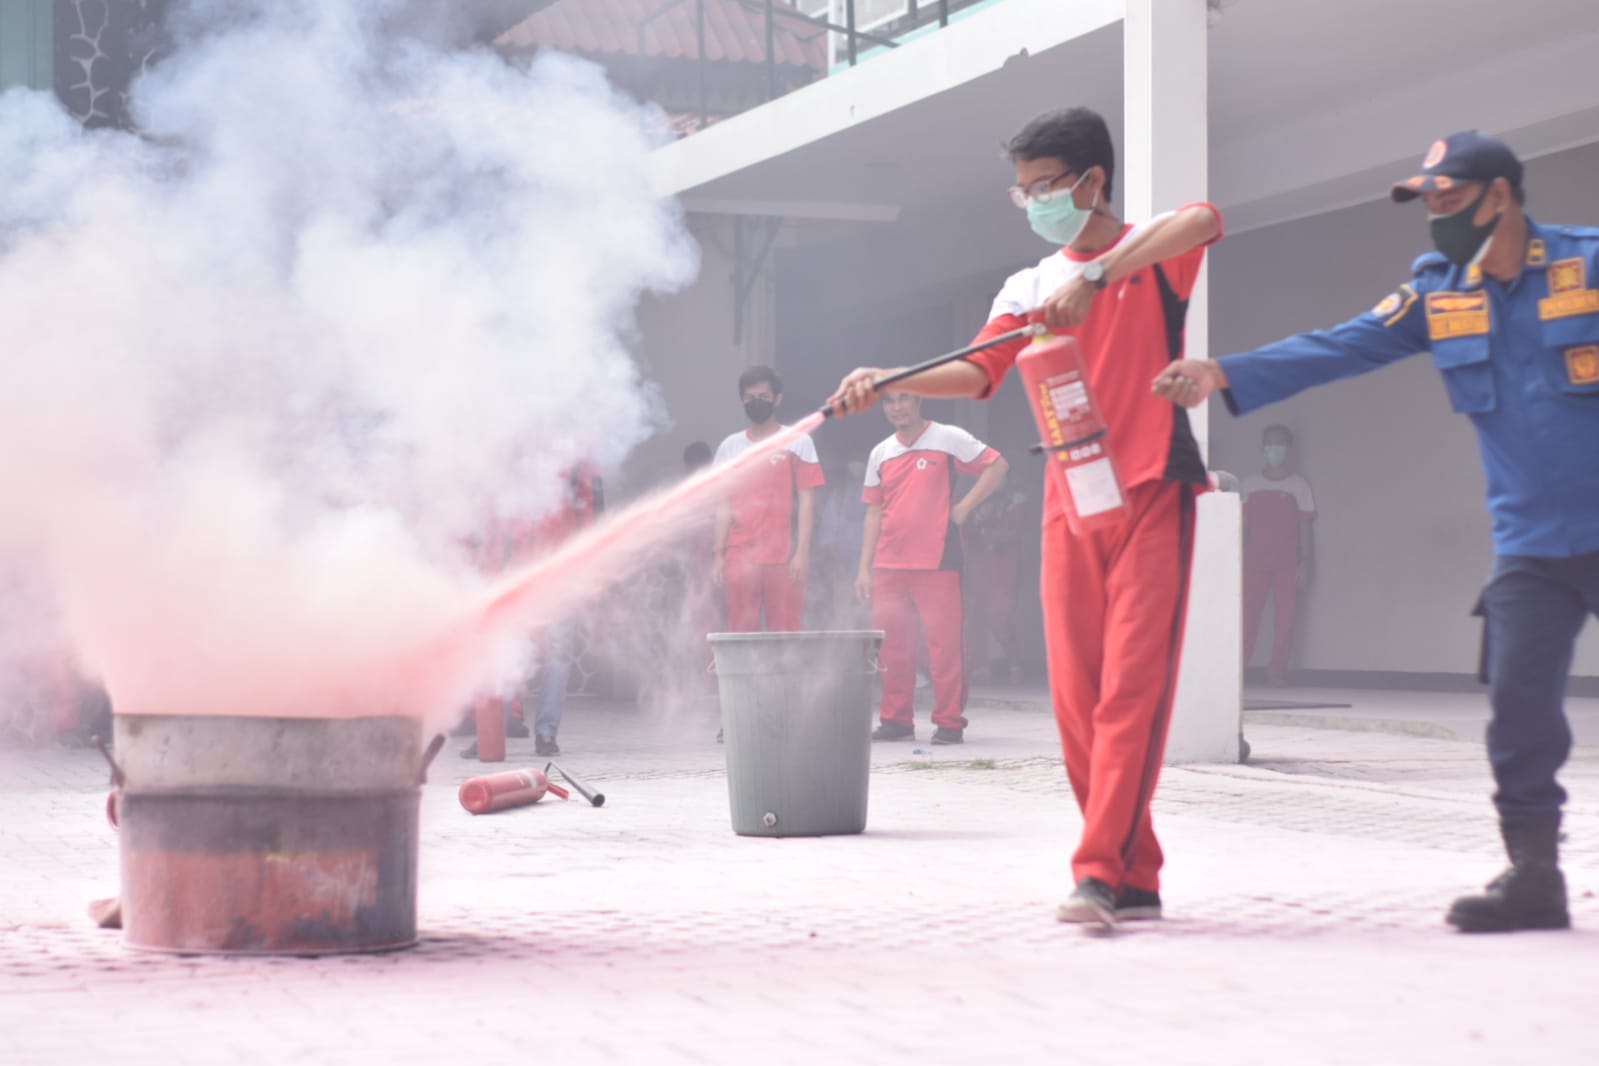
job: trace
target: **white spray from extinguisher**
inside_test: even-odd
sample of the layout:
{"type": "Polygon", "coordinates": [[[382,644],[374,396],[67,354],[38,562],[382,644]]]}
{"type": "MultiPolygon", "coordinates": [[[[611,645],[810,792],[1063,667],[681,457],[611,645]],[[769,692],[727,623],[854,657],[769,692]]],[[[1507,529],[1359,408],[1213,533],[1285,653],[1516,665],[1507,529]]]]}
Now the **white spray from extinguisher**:
{"type": "Polygon", "coordinates": [[[1077,341],[1072,337],[1041,334],[1018,357],[1015,365],[1024,385],[1043,441],[1034,449],[1043,452],[1072,529],[1080,534],[1121,523],[1126,510],[1123,489],[1109,446],[1109,429],[1094,399],[1077,341]]]}

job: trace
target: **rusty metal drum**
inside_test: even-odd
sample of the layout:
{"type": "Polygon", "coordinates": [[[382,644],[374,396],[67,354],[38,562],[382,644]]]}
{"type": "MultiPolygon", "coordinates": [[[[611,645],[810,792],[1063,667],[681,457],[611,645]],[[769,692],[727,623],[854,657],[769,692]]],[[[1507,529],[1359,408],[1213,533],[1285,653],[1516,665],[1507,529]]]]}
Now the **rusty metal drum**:
{"type": "Polygon", "coordinates": [[[318,718],[203,717],[117,714],[114,725],[115,758],[122,778],[117,799],[124,940],[131,947],[181,953],[316,955],[401,949],[415,943],[420,786],[438,741],[423,751],[421,723],[410,717],[318,718]]]}

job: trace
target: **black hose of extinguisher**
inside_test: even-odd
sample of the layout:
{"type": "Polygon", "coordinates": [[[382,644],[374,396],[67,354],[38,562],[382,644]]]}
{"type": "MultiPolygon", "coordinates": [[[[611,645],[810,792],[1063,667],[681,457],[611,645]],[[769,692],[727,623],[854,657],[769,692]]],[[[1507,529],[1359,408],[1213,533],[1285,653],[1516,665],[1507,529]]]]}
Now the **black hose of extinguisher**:
{"type": "MultiPolygon", "coordinates": [[[[879,391],[924,372],[961,359],[984,350],[1026,338],[1039,336],[1048,331],[1041,323],[1031,323],[1024,326],[996,336],[985,341],[937,356],[878,379],[872,383],[874,391],[879,391]]],[[[830,403],[820,410],[825,417],[834,417],[837,413],[830,403]]]]}
{"type": "Polygon", "coordinates": [[[565,769],[557,764],[549,763],[546,768],[546,773],[552,768],[569,784],[595,807],[601,807],[605,801],[605,795],[595,789],[585,781],[565,769]]]}
{"type": "Polygon", "coordinates": [[[1031,445],[1028,450],[1030,454],[1038,455],[1050,452],[1064,451],[1083,446],[1103,438],[1108,435],[1108,429],[1102,428],[1090,434],[1081,438],[1056,445],[1049,445],[1041,442],[1031,445]]]}

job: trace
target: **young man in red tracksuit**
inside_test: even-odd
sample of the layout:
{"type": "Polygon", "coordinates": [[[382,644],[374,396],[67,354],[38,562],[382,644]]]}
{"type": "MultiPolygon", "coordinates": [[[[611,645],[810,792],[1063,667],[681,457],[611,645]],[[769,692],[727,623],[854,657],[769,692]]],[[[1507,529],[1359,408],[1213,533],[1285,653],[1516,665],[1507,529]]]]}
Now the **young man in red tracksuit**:
{"type": "MultiPolygon", "coordinates": [[[[1122,222],[1109,207],[1116,160],[1109,133],[1101,116],[1081,108],[1044,115],[1030,123],[1007,145],[1018,179],[1010,194],[1040,236],[1064,248],[1005,282],[979,341],[1020,327],[1036,309],[1052,332],[1074,336],[1108,431],[1107,446],[1122,480],[1125,502],[1119,523],[1079,534],[1070,527],[1054,478],[1046,479],[1041,588],[1052,697],[1071,785],[1084,817],[1083,835],[1071,862],[1076,888],[1056,912],[1059,921],[1112,924],[1119,919],[1159,917],[1161,852],[1148,815],[1167,736],[1184,622],[1194,522],[1194,497],[1209,481],[1185,414],[1161,408],[1147,377],[1182,355],[1183,317],[1207,247],[1221,236],[1220,214],[1209,204],[1193,204],[1134,226],[1122,222]]],[[[1023,346],[1018,341],[913,377],[898,387],[929,397],[987,397],[998,386],[1023,346]]],[[[831,402],[853,412],[876,401],[872,382],[888,371],[864,367],[846,377],[831,402]]]]}
{"type": "MultiPolygon", "coordinates": [[[[805,434],[771,456],[769,462],[744,477],[723,502],[716,517],[712,578],[725,592],[729,632],[762,631],[782,631],[800,630],[803,622],[806,580],[815,518],[814,492],[826,482],[811,436],[805,434]]],[[[739,396],[751,426],[726,438],[717,450],[715,464],[724,464],[783,428],[775,416],[782,399],[781,378],[768,367],[746,369],[739,379],[739,396]]]]}
{"type": "Polygon", "coordinates": [[[873,740],[913,739],[917,620],[925,636],[934,692],[934,744],[961,743],[967,721],[963,715],[968,689],[963,662],[962,558],[960,526],[1002,483],[1008,468],[1000,454],[963,429],[923,418],[920,396],[896,390],[883,396],[884,411],[896,432],[873,449],[867,464],[863,497],[868,506],[855,593],[871,606],[873,626],[884,631],[881,721],[873,740]],[[954,491],[958,472],[977,475],[977,483],[957,502],[954,491]]]}

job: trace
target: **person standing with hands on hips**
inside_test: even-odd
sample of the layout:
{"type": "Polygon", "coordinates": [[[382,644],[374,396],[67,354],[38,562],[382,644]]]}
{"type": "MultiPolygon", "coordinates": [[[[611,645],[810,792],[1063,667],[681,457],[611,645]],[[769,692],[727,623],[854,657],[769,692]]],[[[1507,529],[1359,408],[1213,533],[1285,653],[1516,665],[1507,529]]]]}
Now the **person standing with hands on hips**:
{"type": "Polygon", "coordinates": [[[1324,383],[1371,371],[1428,350],[1455,410],[1473,420],[1485,469],[1496,559],[1475,611],[1485,619],[1481,666],[1492,709],[1486,744],[1496,785],[1494,801],[1511,866],[1481,893],[1455,899],[1446,921],[1465,932],[1567,928],[1569,920],[1565,882],[1557,861],[1564,791],[1555,778],[1573,743],[1562,705],[1576,640],[1589,614],[1599,614],[1599,228],[1541,225],[1524,212],[1523,165],[1504,142],[1469,130],[1433,143],[1418,174],[1390,189],[1395,201],[1424,200],[1435,250],[1415,260],[1411,278],[1366,313],[1326,331],[1301,334],[1247,353],[1171,366],[1154,379],[1154,392],[1190,408],[1220,391],[1232,413],[1242,414],[1324,383]]]}
{"type": "MultiPolygon", "coordinates": [[[[1151,394],[1147,381],[1182,351],[1186,305],[1208,246],[1222,236],[1221,216],[1210,204],[1192,204],[1135,225],[1122,222],[1110,208],[1116,161],[1106,122],[1091,110],[1076,108],[1033,119],[1007,146],[1017,179],[1009,194],[1037,234],[1061,248],[1003,284],[979,343],[1024,326],[1036,310],[1049,330],[1073,336],[1108,431],[1103,444],[1114,460],[1125,495],[1115,522],[1074,530],[1056,477],[1046,479],[1041,583],[1051,694],[1071,788],[1083,813],[1083,831],[1071,864],[1076,886],[1055,914],[1060,921],[1103,924],[1162,915],[1158,876],[1164,859],[1150,820],[1150,805],[1161,766],[1170,717],[1185,615],[1196,496],[1209,480],[1186,416],[1151,394]]],[[[913,376],[895,388],[929,397],[989,397],[1025,347],[1020,340],[913,376]]],[[[890,371],[865,366],[846,376],[832,399],[836,411],[859,412],[877,402],[874,382],[890,371]]]]}
{"type": "Polygon", "coordinates": [[[881,723],[871,736],[878,741],[913,739],[917,651],[915,637],[917,620],[925,638],[934,693],[934,744],[962,743],[967,722],[964,713],[969,688],[963,658],[962,527],[974,510],[1001,486],[1009,468],[1001,455],[962,428],[928,420],[922,415],[920,396],[898,390],[885,393],[882,407],[895,432],[871,451],[864,479],[863,501],[868,505],[855,593],[871,607],[873,627],[883,630],[881,723]],[[977,475],[976,483],[957,501],[954,491],[958,473],[977,475]]]}

